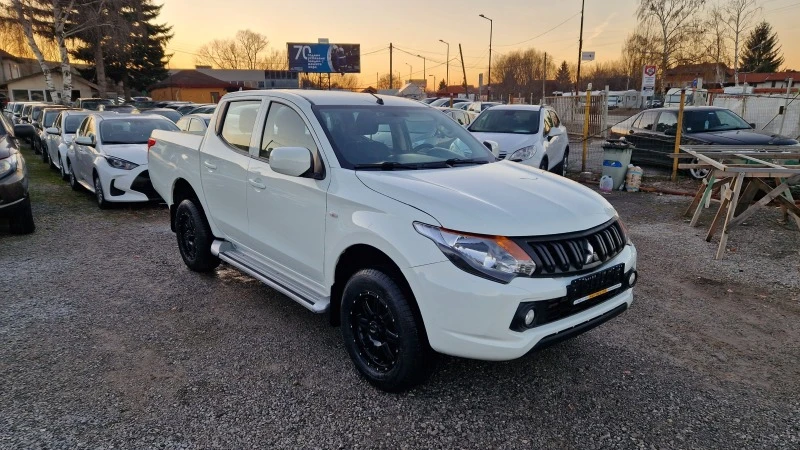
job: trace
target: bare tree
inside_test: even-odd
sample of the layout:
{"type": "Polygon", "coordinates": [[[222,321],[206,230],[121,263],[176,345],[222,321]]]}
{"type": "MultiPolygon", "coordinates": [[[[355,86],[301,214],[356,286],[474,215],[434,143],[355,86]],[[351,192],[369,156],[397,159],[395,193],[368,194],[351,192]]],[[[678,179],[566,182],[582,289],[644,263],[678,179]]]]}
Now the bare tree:
{"type": "Polygon", "coordinates": [[[273,57],[275,53],[264,54],[268,48],[269,40],[262,34],[249,30],[239,30],[234,38],[213,40],[199,49],[196,63],[223,69],[248,69],[253,70],[263,68],[266,61],[273,57]]]}
{"type": "Polygon", "coordinates": [[[53,80],[51,69],[47,63],[43,54],[35,38],[35,27],[42,27],[42,17],[47,15],[46,4],[35,2],[24,2],[21,0],[11,0],[11,7],[21,27],[29,47],[33,53],[44,75],[46,86],[54,101],[60,100],[58,91],[53,80]]]}
{"type": "Polygon", "coordinates": [[[381,90],[386,89],[398,89],[402,88],[402,83],[398,76],[393,77],[389,74],[385,74],[380,76],[376,88],[381,90]],[[390,78],[392,81],[391,86],[389,82],[390,78]]]}
{"type": "Polygon", "coordinates": [[[288,70],[288,55],[286,50],[271,49],[263,53],[265,53],[261,58],[259,64],[263,69],[272,70],[288,70]]]}
{"type": "Polygon", "coordinates": [[[731,31],[734,44],[734,82],[738,87],[739,81],[738,77],[739,69],[739,52],[741,37],[744,32],[749,28],[753,20],[760,9],[756,4],[755,0],[729,0],[721,7],[720,16],[725,24],[731,31]]]}
{"type": "Polygon", "coordinates": [[[722,72],[721,65],[726,65],[729,60],[729,56],[727,42],[729,36],[727,27],[724,18],[724,10],[717,4],[710,9],[708,17],[705,22],[704,27],[706,31],[705,35],[706,53],[715,64],[716,82],[720,87],[725,81],[725,77],[722,72]]]}
{"type": "Polygon", "coordinates": [[[642,21],[652,19],[658,27],[661,44],[661,70],[667,70],[671,66],[683,45],[690,44],[686,38],[689,33],[698,27],[698,14],[705,4],[705,0],[640,0],[640,5],[637,11],[637,17],[642,21]]]}

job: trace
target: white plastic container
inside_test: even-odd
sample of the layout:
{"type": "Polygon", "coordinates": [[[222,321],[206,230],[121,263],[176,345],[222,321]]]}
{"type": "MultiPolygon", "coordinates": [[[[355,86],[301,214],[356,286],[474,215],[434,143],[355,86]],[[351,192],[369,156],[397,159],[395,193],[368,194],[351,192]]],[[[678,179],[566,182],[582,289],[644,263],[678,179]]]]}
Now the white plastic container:
{"type": "Polygon", "coordinates": [[[612,177],[608,175],[605,175],[601,177],[600,182],[599,189],[604,192],[610,192],[613,190],[614,186],[614,181],[612,177]]]}

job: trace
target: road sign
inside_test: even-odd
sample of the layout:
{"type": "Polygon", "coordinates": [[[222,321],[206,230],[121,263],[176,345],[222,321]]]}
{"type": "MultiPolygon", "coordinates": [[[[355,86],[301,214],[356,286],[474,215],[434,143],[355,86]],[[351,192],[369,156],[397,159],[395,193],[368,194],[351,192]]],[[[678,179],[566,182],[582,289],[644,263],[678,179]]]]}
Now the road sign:
{"type": "Polygon", "coordinates": [[[584,61],[594,61],[596,56],[594,51],[585,51],[581,53],[581,59],[584,61]]]}
{"type": "Polygon", "coordinates": [[[657,67],[653,65],[646,65],[643,69],[642,90],[644,91],[647,87],[651,90],[655,88],[656,80],[657,67]]]}

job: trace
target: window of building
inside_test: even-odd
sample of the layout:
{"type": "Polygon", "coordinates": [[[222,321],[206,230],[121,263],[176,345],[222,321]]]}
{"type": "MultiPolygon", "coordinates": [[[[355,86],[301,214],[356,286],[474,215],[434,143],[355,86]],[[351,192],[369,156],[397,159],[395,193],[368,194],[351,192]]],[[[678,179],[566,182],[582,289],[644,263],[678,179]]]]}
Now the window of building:
{"type": "Polygon", "coordinates": [[[12,90],[12,94],[14,101],[20,102],[23,101],[30,101],[29,93],[28,90],[12,90]]]}

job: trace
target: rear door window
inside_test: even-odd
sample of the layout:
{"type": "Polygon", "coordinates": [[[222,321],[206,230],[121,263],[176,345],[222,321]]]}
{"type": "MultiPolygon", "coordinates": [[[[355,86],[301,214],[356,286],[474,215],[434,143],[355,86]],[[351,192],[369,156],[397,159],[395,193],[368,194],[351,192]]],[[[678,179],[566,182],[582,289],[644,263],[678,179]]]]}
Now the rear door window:
{"type": "Polygon", "coordinates": [[[643,113],[640,117],[634,124],[634,128],[642,129],[647,130],[652,130],[658,113],[657,111],[649,111],[643,113]]]}
{"type": "Polygon", "coordinates": [[[261,100],[243,100],[230,102],[225,113],[220,133],[220,137],[228,144],[235,149],[247,152],[249,151],[251,141],[255,128],[256,121],[261,103],[261,100]]]}

